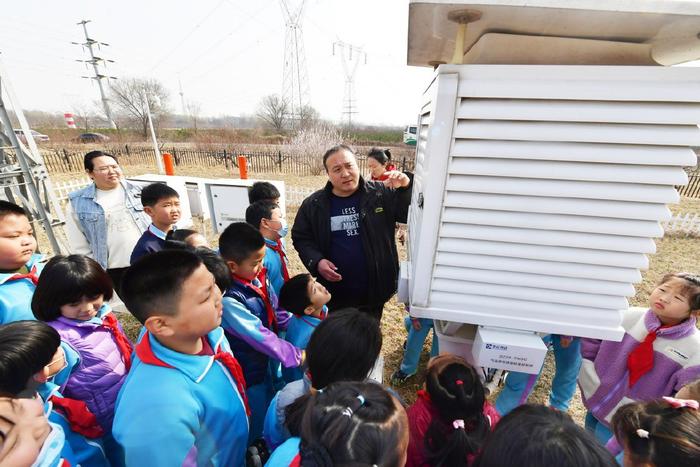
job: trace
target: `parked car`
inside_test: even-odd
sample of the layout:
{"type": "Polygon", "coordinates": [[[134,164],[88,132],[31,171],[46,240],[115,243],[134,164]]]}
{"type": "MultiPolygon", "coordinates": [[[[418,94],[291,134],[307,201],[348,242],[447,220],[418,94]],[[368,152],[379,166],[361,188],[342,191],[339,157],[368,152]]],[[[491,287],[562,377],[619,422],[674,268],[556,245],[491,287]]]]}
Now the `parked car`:
{"type": "Polygon", "coordinates": [[[417,126],[413,125],[410,125],[405,128],[403,135],[403,141],[405,144],[415,146],[416,144],[417,126]]]}
{"type": "MultiPolygon", "coordinates": [[[[47,142],[50,140],[49,136],[40,133],[34,130],[30,130],[32,136],[35,142],[39,143],[40,142],[47,142]]],[[[14,133],[18,136],[18,138],[22,143],[27,144],[27,141],[24,133],[22,129],[13,129],[14,133]]]]}
{"type": "Polygon", "coordinates": [[[83,133],[78,136],[75,140],[76,142],[85,143],[97,143],[109,141],[110,138],[108,136],[98,133],[83,133]]]}

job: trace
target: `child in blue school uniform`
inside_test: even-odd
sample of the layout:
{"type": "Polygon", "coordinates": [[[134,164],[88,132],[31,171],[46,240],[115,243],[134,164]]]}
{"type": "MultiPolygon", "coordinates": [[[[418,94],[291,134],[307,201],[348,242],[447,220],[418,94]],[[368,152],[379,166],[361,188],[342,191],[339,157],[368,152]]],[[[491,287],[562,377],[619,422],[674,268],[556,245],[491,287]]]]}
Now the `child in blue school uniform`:
{"type": "MultiPolygon", "coordinates": [[[[299,349],[305,349],[314,330],[328,314],[327,303],[331,300],[331,295],[325,287],[309,274],[297,274],[283,285],[279,298],[280,307],[292,313],[286,333],[285,339],[299,349]]],[[[284,378],[287,383],[301,379],[304,375],[301,367],[283,369],[284,378]]]]}
{"type": "Polygon", "coordinates": [[[176,190],[163,183],[153,183],[143,188],[141,195],[141,201],[145,212],[151,219],[151,223],[138,240],[131,254],[130,263],[132,264],[143,256],[162,250],[165,244],[167,235],[174,227],[181,216],[179,195],[176,190]]]}
{"type": "Polygon", "coordinates": [[[288,233],[288,225],[279,206],[274,202],[267,200],[260,200],[250,205],[246,210],[246,221],[261,232],[264,238],[266,248],[263,264],[275,293],[279,296],[283,285],[290,279],[289,266],[285,249],[282,240],[288,233]]]}
{"type": "MultiPolygon", "coordinates": [[[[563,412],[567,411],[571,400],[575,392],[577,379],[581,365],[582,359],[580,350],[581,346],[580,338],[568,336],[548,335],[542,338],[546,345],[552,348],[554,356],[556,369],[551,388],[549,403],[551,407],[563,412]]],[[[541,368],[539,374],[532,374],[516,372],[509,372],[506,378],[504,386],[495,403],[495,407],[502,417],[518,406],[526,403],[541,373],[541,368]]]]}
{"type": "Polygon", "coordinates": [[[382,345],[382,333],[378,322],[374,317],[353,307],[336,311],[320,322],[317,328],[311,335],[307,349],[307,370],[302,379],[289,383],[275,395],[267,410],[264,427],[264,440],[272,451],[292,436],[286,427],[286,410],[300,397],[311,392],[323,390],[329,384],[339,381],[366,381],[380,354],[382,345]]]}
{"type": "Polygon", "coordinates": [[[48,420],[62,428],[65,438],[65,442],[61,450],[61,457],[75,465],[86,467],[109,467],[102,441],[103,430],[99,425],[96,418],[82,401],[66,398],[60,392],[53,379],[67,364],[65,354],[61,348],[59,334],[52,328],[42,322],[25,320],[15,322],[0,326],[0,396],[22,399],[32,398],[41,400],[48,420]]]}
{"type": "Polygon", "coordinates": [[[144,257],[130,268],[124,277],[122,285],[123,299],[128,309],[146,328],[137,344],[131,370],[118,396],[113,431],[127,466],[146,465],[150,467],[184,465],[244,466],[248,435],[248,409],[242,370],[232,353],[220,326],[222,314],[221,293],[212,275],[197,255],[189,251],[165,250],[144,257]]]}
{"type": "Polygon", "coordinates": [[[4,200],[0,200],[0,324],[21,320],[34,320],[31,308],[31,300],[38,281],[38,277],[44,265],[41,255],[35,254],[37,243],[33,233],[33,229],[23,208],[4,200]]]}
{"type": "Polygon", "coordinates": [[[289,319],[289,313],[278,308],[277,298],[268,281],[262,266],[266,246],[262,234],[249,224],[240,222],[230,224],[221,235],[219,241],[220,253],[227,263],[232,275],[233,283],[223,296],[223,319],[222,323],[234,354],[241,363],[248,387],[247,392],[252,414],[251,419],[250,442],[261,437],[265,413],[273,395],[273,373],[269,360],[276,359],[286,368],[297,367],[303,363],[303,351],[277,336],[277,331],[286,329],[289,319]]]}
{"type": "Polygon", "coordinates": [[[404,318],[404,325],[407,331],[407,339],[405,343],[404,355],[400,367],[392,374],[391,378],[392,384],[403,384],[417,372],[418,365],[424,342],[431,330],[433,330],[433,334],[431,348],[430,357],[436,357],[439,353],[439,346],[437,337],[434,331],[434,324],[432,319],[424,318],[417,318],[409,315],[404,318]]]}

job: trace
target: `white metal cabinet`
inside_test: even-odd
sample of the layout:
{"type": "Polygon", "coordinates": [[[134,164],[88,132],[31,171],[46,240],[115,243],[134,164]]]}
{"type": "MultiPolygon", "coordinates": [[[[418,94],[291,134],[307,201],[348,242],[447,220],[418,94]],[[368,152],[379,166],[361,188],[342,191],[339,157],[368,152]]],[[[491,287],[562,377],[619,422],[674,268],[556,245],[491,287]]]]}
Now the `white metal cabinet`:
{"type": "Polygon", "coordinates": [[[409,222],[409,302],[414,316],[468,323],[608,339],[621,337],[621,313],[648,263],[646,255],[655,252],[654,238],[664,234],[659,222],[671,218],[666,204],[679,201],[674,186],[688,183],[683,167],[697,164],[693,147],[700,146],[700,70],[691,68],[530,65],[440,65],[427,92],[419,120],[414,186],[409,222]]]}

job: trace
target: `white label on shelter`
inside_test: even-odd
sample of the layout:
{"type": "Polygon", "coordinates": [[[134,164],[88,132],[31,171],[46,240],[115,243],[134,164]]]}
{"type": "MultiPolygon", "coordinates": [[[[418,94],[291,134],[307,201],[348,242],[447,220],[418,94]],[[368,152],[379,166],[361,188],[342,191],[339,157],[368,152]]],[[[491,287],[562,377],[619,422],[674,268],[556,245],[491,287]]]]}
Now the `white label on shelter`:
{"type": "Polygon", "coordinates": [[[502,369],[532,374],[538,374],[543,364],[547,349],[540,337],[535,333],[479,327],[472,349],[472,354],[478,366],[502,369]]]}

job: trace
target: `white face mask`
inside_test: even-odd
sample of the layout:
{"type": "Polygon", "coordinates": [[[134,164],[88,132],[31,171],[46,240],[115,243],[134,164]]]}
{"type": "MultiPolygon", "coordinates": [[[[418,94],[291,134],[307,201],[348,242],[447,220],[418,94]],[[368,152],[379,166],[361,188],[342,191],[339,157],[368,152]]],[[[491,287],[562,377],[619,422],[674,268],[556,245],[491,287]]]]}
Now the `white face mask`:
{"type": "Polygon", "coordinates": [[[281,225],[280,229],[276,231],[280,237],[285,237],[288,233],[289,228],[286,219],[281,219],[278,221],[282,224],[281,225]]]}

